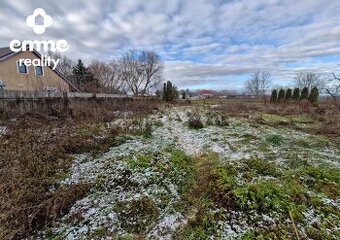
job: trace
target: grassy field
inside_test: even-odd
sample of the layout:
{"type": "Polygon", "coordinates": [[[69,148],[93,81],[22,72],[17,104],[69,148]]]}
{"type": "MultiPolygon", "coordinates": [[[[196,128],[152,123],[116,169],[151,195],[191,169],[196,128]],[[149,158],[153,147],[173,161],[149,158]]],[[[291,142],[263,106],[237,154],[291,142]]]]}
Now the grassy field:
{"type": "MultiPolygon", "coordinates": [[[[35,217],[45,216],[45,221],[36,223],[31,219],[26,228],[21,229],[17,226],[9,227],[11,216],[2,214],[0,233],[20,231],[39,239],[338,239],[340,220],[339,210],[340,156],[339,126],[332,113],[322,113],[322,106],[273,106],[256,103],[247,105],[244,101],[220,102],[211,101],[203,103],[199,101],[187,106],[162,106],[152,113],[136,118],[121,118],[105,123],[78,125],[63,134],[81,140],[80,147],[67,152],[60,151],[75,145],[70,138],[61,143],[58,157],[62,171],[55,171],[57,162],[51,166],[52,170],[40,178],[43,182],[36,186],[41,189],[44,183],[49,192],[41,202],[47,204],[35,203],[34,207],[40,210],[35,217]],[[30,223],[35,223],[29,232],[30,223]],[[44,206],[44,211],[36,206],[44,206]]],[[[25,203],[29,208],[28,199],[22,200],[9,208],[2,208],[2,213],[25,203]]],[[[3,187],[2,192],[20,194],[3,187]]],[[[43,129],[39,136],[46,135],[47,130],[43,129]]],[[[39,191],[35,196],[41,196],[44,190],[39,191]]],[[[32,181],[38,179],[29,175],[32,181]]],[[[25,175],[20,178],[24,182],[25,175]]],[[[19,214],[23,212],[9,212],[19,214]]]]}

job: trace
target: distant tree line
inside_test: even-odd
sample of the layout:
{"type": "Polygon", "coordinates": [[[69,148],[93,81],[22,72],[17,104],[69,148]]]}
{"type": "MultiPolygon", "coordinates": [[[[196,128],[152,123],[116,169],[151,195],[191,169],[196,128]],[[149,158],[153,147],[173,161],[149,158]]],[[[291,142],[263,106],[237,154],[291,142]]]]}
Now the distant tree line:
{"type": "MultiPolygon", "coordinates": [[[[340,75],[334,73],[330,76],[321,77],[321,75],[316,73],[310,72],[301,72],[296,74],[295,79],[296,89],[286,89],[288,90],[280,89],[281,90],[274,89],[271,94],[271,103],[278,103],[292,100],[296,101],[303,100],[308,100],[313,103],[317,103],[319,99],[319,95],[321,91],[329,95],[335,106],[340,110],[340,75]]],[[[252,95],[259,97],[265,95],[266,91],[271,82],[271,75],[267,72],[263,72],[259,72],[253,73],[251,79],[247,81],[245,86],[252,95]]]]}
{"type": "Polygon", "coordinates": [[[286,89],[280,89],[278,92],[276,89],[272,90],[270,101],[272,103],[280,103],[292,101],[308,100],[312,103],[314,104],[318,102],[319,98],[319,90],[317,87],[313,87],[309,94],[309,90],[308,87],[304,87],[301,91],[300,88],[294,88],[294,91],[290,88],[286,89]]]}
{"type": "Polygon", "coordinates": [[[73,83],[76,87],[82,91],[87,92],[125,93],[130,93],[134,95],[146,95],[152,90],[157,88],[162,81],[164,65],[159,55],[152,51],[142,50],[128,50],[121,58],[112,60],[108,63],[100,61],[93,61],[87,68],[80,58],[76,63],[70,59],[57,53],[50,53],[50,56],[55,59],[61,59],[56,69],[73,83]]]}

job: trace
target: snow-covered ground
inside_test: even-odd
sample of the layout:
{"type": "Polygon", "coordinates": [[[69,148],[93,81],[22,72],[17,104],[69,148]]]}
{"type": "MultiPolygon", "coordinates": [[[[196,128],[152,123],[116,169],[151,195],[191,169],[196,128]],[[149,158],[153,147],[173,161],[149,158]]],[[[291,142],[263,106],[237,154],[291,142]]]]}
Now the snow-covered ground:
{"type": "MultiPolygon", "coordinates": [[[[210,110],[179,107],[161,111],[149,117],[149,121],[155,124],[151,137],[129,137],[124,144],[112,148],[101,156],[94,158],[86,154],[77,156],[73,164],[70,175],[62,184],[72,184],[80,182],[87,182],[92,186],[88,196],[76,202],[68,214],[64,217],[50,229],[41,233],[44,237],[57,236],[63,239],[85,239],[89,238],[106,239],[114,239],[131,236],[131,227],[141,227],[147,239],[170,239],[173,232],[186,224],[188,217],[177,211],[175,206],[182,199],[178,188],[187,173],[175,170],[171,164],[172,150],[178,149],[190,156],[195,156],[210,152],[218,153],[221,161],[232,161],[237,162],[245,159],[256,158],[265,159],[283,167],[290,158],[293,151],[297,158],[305,159],[314,164],[326,164],[332,166],[339,167],[340,159],[340,151],[335,146],[329,145],[318,148],[301,148],[293,143],[297,141],[308,141],[312,136],[298,131],[283,129],[277,129],[259,125],[254,126],[245,120],[235,119],[228,119],[228,126],[222,126],[211,125],[197,130],[188,128],[187,122],[191,112],[198,111],[204,123],[211,122],[219,115],[209,115],[210,110]],[[155,217],[151,216],[144,219],[145,212],[133,214],[133,209],[129,204],[146,204],[146,212],[155,213],[155,217]],[[268,136],[278,135],[282,136],[282,144],[272,145],[266,141],[268,136]],[[145,222],[152,218],[154,222],[145,222]],[[139,163],[145,160],[145,164],[139,163]]],[[[240,213],[229,211],[229,215],[235,215],[235,222],[219,222],[220,235],[225,239],[236,239],[249,228],[240,213]]],[[[259,221],[257,215],[253,218],[263,224],[271,224],[273,216],[263,216],[259,221]]],[[[314,212],[310,211],[306,216],[310,219],[314,212]]],[[[122,124],[119,121],[111,124],[122,124]]]]}
{"type": "Polygon", "coordinates": [[[4,135],[8,134],[9,130],[6,126],[0,126],[0,137],[4,135]]]}

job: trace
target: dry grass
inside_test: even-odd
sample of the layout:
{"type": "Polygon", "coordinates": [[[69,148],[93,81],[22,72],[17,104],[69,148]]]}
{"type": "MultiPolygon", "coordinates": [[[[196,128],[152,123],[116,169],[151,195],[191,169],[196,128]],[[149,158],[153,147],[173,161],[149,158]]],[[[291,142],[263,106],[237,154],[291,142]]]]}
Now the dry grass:
{"type": "MultiPolygon", "coordinates": [[[[38,112],[31,112],[21,113],[19,107],[14,107],[5,112],[0,112],[0,122],[6,123],[10,120],[14,118],[25,121],[26,117],[31,125],[32,121],[30,119],[39,124],[41,119],[46,123],[50,123],[55,124],[61,121],[73,121],[90,123],[91,122],[99,122],[97,121],[106,122],[111,121],[119,116],[118,111],[122,114],[126,112],[132,112],[135,116],[148,114],[158,107],[159,105],[163,103],[159,98],[141,98],[139,99],[121,99],[106,101],[98,99],[82,100],[69,104],[65,107],[64,105],[58,104],[51,105],[47,112],[44,108],[38,112]]],[[[31,104],[28,101],[27,104],[31,104]]],[[[29,127],[28,125],[23,127],[29,127]]]]}
{"type": "MultiPolygon", "coordinates": [[[[311,133],[320,134],[340,138],[340,120],[339,122],[340,112],[331,102],[322,102],[318,105],[314,106],[308,101],[294,102],[278,104],[270,104],[263,101],[253,101],[249,103],[242,101],[232,100],[234,101],[224,101],[220,106],[213,108],[230,116],[235,117],[244,117],[248,118],[253,116],[257,113],[264,113],[287,117],[287,118],[296,117],[304,115],[308,117],[315,124],[306,124],[306,127],[299,129],[311,133]]],[[[284,123],[283,126],[287,126],[284,123]]]]}
{"type": "MultiPolygon", "coordinates": [[[[1,165],[0,168],[0,209],[1,213],[0,220],[0,239],[19,239],[54,220],[69,209],[72,203],[83,196],[86,192],[87,185],[72,185],[66,188],[59,188],[58,181],[64,177],[72,161],[72,157],[67,153],[73,153],[68,146],[71,146],[69,139],[80,139],[69,134],[70,129],[66,128],[57,133],[53,131],[49,128],[32,131],[30,129],[13,132],[5,139],[1,137],[0,152],[1,165]]],[[[89,150],[91,146],[86,145],[85,147],[89,150]]],[[[81,141],[84,143],[88,141],[81,141]]]]}
{"type": "Polygon", "coordinates": [[[103,122],[110,121],[117,117],[115,111],[131,112],[135,117],[142,117],[152,112],[160,104],[151,100],[141,100],[132,102],[126,102],[121,105],[107,105],[85,106],[81,108],[73,109],[71,115],[46,115],[34,113],[30,113],[16,117],[15,119],[3,118],[1,123],[10,129],[9,134],[4,137],[0,137],[0,239],[20,239],[31,236],[36,231],[48,225],[67,212],[74,202],[85,195],[89,187],[85,184],[77,184],[64,187],[60,186],[59,181],[66,177],[73,160],[72,154],[88,152],[99,153],[104,151],[115,144],[120,144],[114,139],[123,129],[108,128],[102,128],[103,122]]]}

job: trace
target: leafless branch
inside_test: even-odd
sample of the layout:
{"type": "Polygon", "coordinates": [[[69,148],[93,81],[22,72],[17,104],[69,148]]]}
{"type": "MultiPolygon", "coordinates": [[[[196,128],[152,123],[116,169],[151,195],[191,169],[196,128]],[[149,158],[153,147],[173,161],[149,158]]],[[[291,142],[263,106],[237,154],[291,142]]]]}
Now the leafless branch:
{"type": "Polygon", "coordinates": [[[259,71],[252,74],[252,78],[246,82],[246,87],[251,94],[254,95],[258,97],[260,97],[264,96],[269,87],[271,83],[271,74],[268,72],[259,71]]]}

